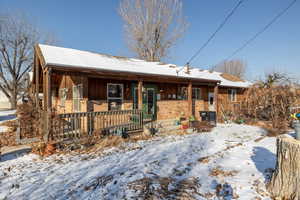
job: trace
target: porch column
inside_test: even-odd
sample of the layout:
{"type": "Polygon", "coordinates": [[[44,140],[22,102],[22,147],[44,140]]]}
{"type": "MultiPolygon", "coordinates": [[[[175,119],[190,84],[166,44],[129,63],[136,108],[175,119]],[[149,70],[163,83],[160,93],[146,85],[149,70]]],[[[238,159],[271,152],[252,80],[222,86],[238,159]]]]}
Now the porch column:
{"type": "Polygon", "coordinates": [[[39,64],[37,56],[36,55],[34,59],[35,73],[35,94],[36,108],[39,109],[39,64]]]}
{"type": "Polygon", "coordinates": [[[218,101],[219,87],[219,83],[217,83],[214,88],[214,99],[215,107],[216,117],[218,120],[218,101]]]}
{"type": "Polygon", "coordinates": [[[52,108],[52,98],[51,87],[52,89],[51,84],[51,76],[52,72],[51,68],[48,68],[47,73],[46,71],[47,81],[47,111],[50,112],[51,112],[52,108]]]}
{"type": "Polygon", "coordinates": [[[143,96],[142,91],[143,85],[143,81],[139,80],[138,83],[138,109],[142,110],[143,104],[143,96]]]}
{"type": "Polygon", "coordinates": [[[189,82],[188,87],[188,92],[187,90],[188,94],[188,115],[191,116],[192,116],[193,112],[192,97],[192,84],[193,83],[189,82]]]}
{"type": "Polygon", "coordinates": [[[43,115],[44,119],[43,132],[43,136],[44,142],[48,142],[51,129],[51,113],[52,107],[51,88],[51,68],[47,68],[43,73],[43,86],[44,104],[44,110],[43,115]]]}

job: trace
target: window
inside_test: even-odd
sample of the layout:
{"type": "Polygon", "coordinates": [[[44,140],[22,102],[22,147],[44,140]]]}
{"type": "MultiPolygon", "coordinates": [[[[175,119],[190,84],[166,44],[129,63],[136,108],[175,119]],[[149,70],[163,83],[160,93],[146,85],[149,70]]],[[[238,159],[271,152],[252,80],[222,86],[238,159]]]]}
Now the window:
{"type": "Polygon", "coordinates": [[[73,86],[73,108],[74,112],[80,112],[81,110],[80,101],[82,100],[83,96],[83,88],[82,84],[78,84],[78,85],[73,86]]]}
{"type": "Polygon", "coordinates": [[[237,90],[235,89],[228,89],[228,95],[229,101],[235,102],[237,99],[236,100],[237,90]]]}
{"type": "Polygon", "coordinates": [[[121,110],[122,103],[123,99],[123,84],[114,84],[111,83],[107,84],[107,96],[108,106],[108,110],[121,110]]]}
{"type": "Polygon", "coordinates": [[[192,99],[199,100],[201,99],[201,89],[199,88],[192,88],[192,99]]]}
{"type": "Polygon", "coordinates": [[[60,87],[59,92],[60,106],[63,107],[65,107],[65,102],[67,98],[67,90],[68,92],[67,88],[61,88],[60,87]]]}
{"type": "Polygon", "coordinates": [[[187,98],[187,88],[185,87],[181,87],[180,89],[179,87],[178,96],[177,98],[180,100],[186,100],[187,98]]]}

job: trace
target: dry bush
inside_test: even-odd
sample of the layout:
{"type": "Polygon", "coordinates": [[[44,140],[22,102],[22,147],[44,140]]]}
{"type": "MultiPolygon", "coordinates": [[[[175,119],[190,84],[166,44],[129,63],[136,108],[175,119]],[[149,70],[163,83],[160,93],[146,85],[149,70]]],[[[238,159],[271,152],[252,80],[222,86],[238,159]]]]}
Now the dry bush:
{"type": "Polygon", "coordinates": [[[288,128],[292,120],[290,116],[291,112],[290,108],[296,105],[297,99],[299,99],[296,91],[292,86],[288,85],[271,85],[267,87],[260,84],[256,84],[247,90],[246,95],[240,110],[241,114],[247,119],[253,123],[253,121],[268,121],[271,123],[265,123],[264,128],[268,129],[285,130],[288,128]]]}

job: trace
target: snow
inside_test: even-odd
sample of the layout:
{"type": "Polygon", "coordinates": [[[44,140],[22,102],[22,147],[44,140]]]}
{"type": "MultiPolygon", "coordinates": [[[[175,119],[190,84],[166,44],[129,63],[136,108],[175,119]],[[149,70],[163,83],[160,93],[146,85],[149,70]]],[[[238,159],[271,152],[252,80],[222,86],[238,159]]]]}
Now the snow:
{"type": "MultiPolygon", "coordinates": [[[[174,181],[168,187],[168,191],[180,184],[177,183],[186,183],[190,180],[194,179],[197,183],[192,186],[198,191],[190,192],[194,199],[216,199],[216,187],[223,186],[222,191],[218,194],[223,195],[225,200],[233,197],[239,199],[252,199],[259,197],[266,200],[270,199],[267,194],[264,183],[269,177],[271,169],[275,167],[275,138],[265,137],[265,132],[258,127],[232,124],[221,124],[209,133],[200,133],[182,136],[155,137],[151,140],[134,143],[126,143],[119,148],[110,148],[103,152],[59,154],[44,158],[31,154],[18,155],[18,157],[8,159],[4,157],[0,166],[0,199],[88,199],[92,200],[105,199],[139,199],[139,191],[132,190],[132,185],[143,178],[151,178],[157,180],[161,178],[169,178],[174,181]],[[228,175],[211,175],[213,169],[223,170],[228,175]],[[199,161],[205,158],[205,162],[199,161]]],[[[155,191],[160,187],[159,182],[154,182],[149,188],[155,191]]]]}
{"type": "Polygon", "coordinates": [[[221,86],[244,87],[248,87],[252,83],[245,81],[234,82],[225,79],[221,77],[219,72],[211,72],[207,70],[201,70],[193,67],[191,71],[188,75],[182,67],[171,64],[164,64],[157,62],[148,62],[141,60],[131,58],[127,58],[117,57],[73,49],[39,44],[46,65],[51,65],[61,67],[69,67],[86,68],[102,70],[106,70],[120,72],[125,72],[145,74],[155,75],[159,75],[174,76],[181,78],[187,78],[202,79],[216,81],[221,81],[221,86]]]}

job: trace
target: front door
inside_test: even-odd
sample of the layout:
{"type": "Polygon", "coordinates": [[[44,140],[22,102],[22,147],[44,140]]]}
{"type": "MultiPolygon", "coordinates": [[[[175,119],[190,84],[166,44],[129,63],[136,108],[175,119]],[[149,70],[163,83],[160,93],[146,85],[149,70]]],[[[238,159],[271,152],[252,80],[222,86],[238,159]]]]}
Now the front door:
{"type": "MultiPolygon", "coordinates": [[[[156,118],[156,110],[157,108],[156,103],[157,87],[154,85],[149,85],[145,84],[143,87],[143,108],[142,106],[143,115],[144,119],[149,120],[155,120],[156,118]]],[[[138,90],[136,86],[136,84],[133,88],[133,100],[134,104],[133,106],[136,110],[138,107],[138,90]]]]}
{"type": "Polygon", "coordinates": [[[214,94],[213,92],[209,92],[208,97],[209,111],[215,111],[215,107],[214,94]]]}

